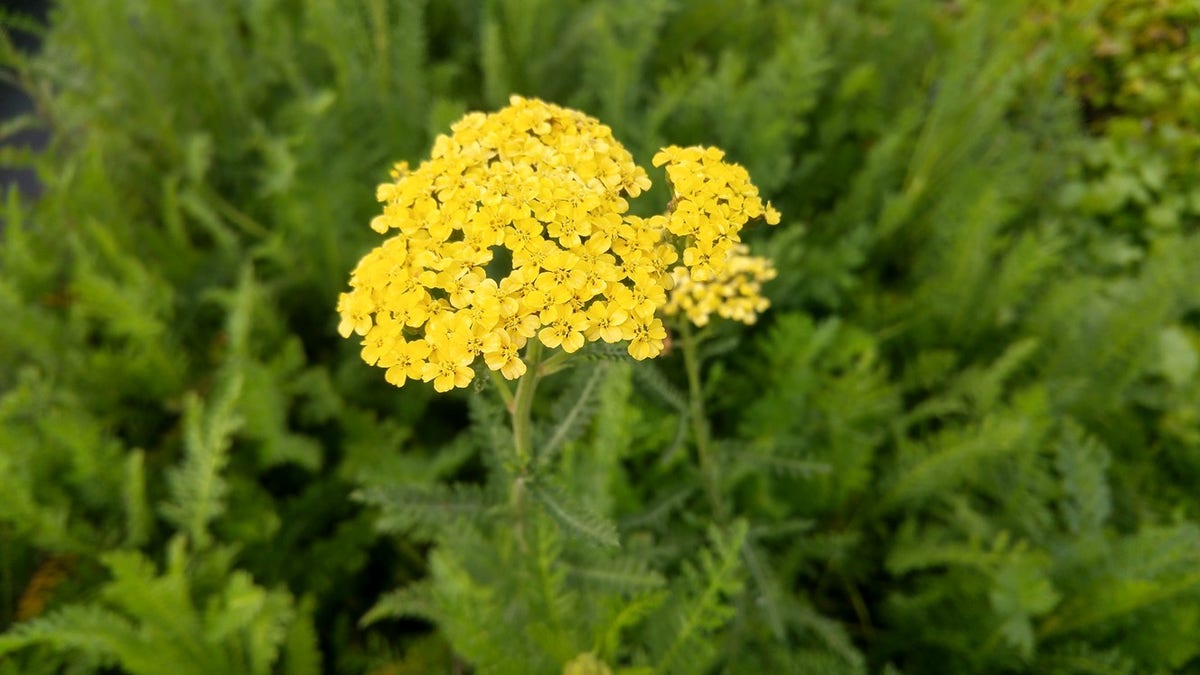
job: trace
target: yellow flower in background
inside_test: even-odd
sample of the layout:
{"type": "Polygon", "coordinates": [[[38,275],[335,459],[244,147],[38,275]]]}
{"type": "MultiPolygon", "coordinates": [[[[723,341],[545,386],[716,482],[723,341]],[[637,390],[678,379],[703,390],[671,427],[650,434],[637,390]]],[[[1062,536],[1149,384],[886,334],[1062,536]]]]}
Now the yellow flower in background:
{"type": "Polygon", "coordinates": [[[612,671],[606,663],[591,652],[587,652],[578,655],[565,664],[562,671],[562,675],[612,675],[612,671]]]}
{"type": "Polygon", "coordinates": [[[682,313],[694,324],[702,327],[708,324],[712,314],[753,325],[759,315],[769,307],[769,301],[761,295],[762,284],[776,276],[776,271],[768,258],[749,255],[749,248],[743,244],[736,244],[719,266],[721,271],[714,276],[708,276],[701,280],[694,278],[685,267],[677,267],[674,271],[675,286],[662,310],[665,315],[672,316],[682,313]]]}
{"type": "MultiPolygon", "coordinates": [[[[660,355],[667,333],[657,314],[674,302],[681,278],[689,283],[722,279],[746,223],[755,217],[778,223],[778,213],[762,201],[743,167],[726,162],[716,148],[666,148],[653,158],[656,165],[664,165],[674,193],[668,214],[644,218],[628,215],[629,201],[650,187],[650,180],[605,124],[577,111],[514,95],[508,106],[492,114],[470,112],[435,140],[430,158],[415,168],[400,162],[391,169],[392,181],[378,186],[375,194],[384,209],[369,223],[374,231],[392,236],[362,258],[350,277],[351,290],[338,298],[341,336],[360,335],[364,362],[387,369],[387,381],[401,387],[409,378],[432,382],[438,392],[469,385],[479,363],[511,380],[527,371],[518,353],[531,338],[566,352],[578,351],[587,341],[628,342],[628,353],[638,360],[660,355]]],[[[747,313],[740,303],[727,311],[742,318],[747,313]]]]}

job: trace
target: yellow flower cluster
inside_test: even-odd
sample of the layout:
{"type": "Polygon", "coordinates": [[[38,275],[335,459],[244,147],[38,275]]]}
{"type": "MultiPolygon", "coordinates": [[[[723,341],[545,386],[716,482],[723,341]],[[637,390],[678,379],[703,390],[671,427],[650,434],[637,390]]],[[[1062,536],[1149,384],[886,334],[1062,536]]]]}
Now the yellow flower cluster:
{"type": "Polygon", "coordinates": [[[713,312],[724,318],[752,324],[757,320],[757,316],[769,307],[769,301],[760,295],[762,283],[776,277],[776,271],[768,258],[749,255],[749,248],[744,244],[737,244],[730,251],[722,270],[706,281],[696,281],[686,268],[676,268],[673,272],[674,287],[663,310],[664,315],[673,316],[682,312],[694,324],[702,327],[707,325],[713,312]]]}
{"type": "Polygon", "coordinates": [[[520,377],[527,369],[518,352],[530,338],[571,353],[588,341],[627,342],[629,354],[640,360],[660,354],[667,331],[655,313],[664,307],[677,269],[686,268],[691,279],[709,279],[720,273],[744,223],[758,216],[777,223],[778,213],[762,203],[743,168],[722,161],[719,149],[666,148],[654,160],[665,164],[675,191],[671,213],[645,219],[627,214],[628,201],[650,187],[650,179],[605,125],[582,113],[536,100],[513,97],[509,106],[491,114],[470,113],[436,139],[430,158],[412,170],[403,162],[394,167],[393,180],[376,188],[384,212],[370,223],[378,233],[397,233],[364,257],[352,273],[349,292],[339,296],[340,334],[363,336],[362,359],[386,370],[386,380],[400,387],[410,378],[431,381],[438,392],[469,385],[478,358],[510,380],[520,377]],[[681,266],[677,242],[684,245],[681,266]]]}
{"type": "Polygon", "coordinates": [[[740,241],[739,232],[749,220],[761,217],[770,225],[779,223],[780,214],[768,204],[764,205],[746,170],[739,165],[723,162],[724,152],[716,148],[671,146],[658,152],[651,162],[656,166],[665,166],[674,194],[668,215],[652,217],[651,221],[684,240],[687,245],[683,252],[683,263],[694,281],[707,281],[721,274],[733,248],[740,241]]]}

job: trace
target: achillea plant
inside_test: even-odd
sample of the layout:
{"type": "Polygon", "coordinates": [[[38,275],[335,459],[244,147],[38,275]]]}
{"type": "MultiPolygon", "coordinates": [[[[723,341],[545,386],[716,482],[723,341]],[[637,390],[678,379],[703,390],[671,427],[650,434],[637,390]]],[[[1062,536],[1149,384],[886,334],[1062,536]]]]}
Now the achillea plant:
{"type": "Polygon", "coordinates": [[[711,311],[744,320],[766,307],[753,284],[769,277],[767,262],[758,262],[751,285],[738,281],[748,271],[739,235],[744,224],[758,217],[777,224],[780,214],[762,200],[744,168],[727,162],[719,149],[667,147],[655,156],[654,165],[665,165],[674,194],[667,214],[644,218],[628,214],[629,201],[652,185],[646,173],[604,125],[583,113],[514,95],[509,106],[493,114],[469,113],[435,142],[431,158],[412,171],[404,162],[393,169],[393,181],[378,186],[377,197],[385,209],[370,225],[381,234],[399,231],[360,261],[338,303],[341,334],[363,336],[363,360],[386,370],[386,380],[400,387],[410,378],[431,382],[439,392],[470,384],[478,361],[510,380],[523,376],[544,347],[572,354],[589,341],[626,342],[629,355],[640,360],[660,355],[667,333],[659,314],[689,301],[667,299],[679,278],[692,295],[700,288],[690,283],[714,282],[690,317],[703,324],[711,311]],[[724,283],[735,290],[723,294],[724,283]]]}
{"type": "MultiPolygon", "coordinates": [[[[729,619],[722,600],[741,586],[735,571],[746,523],[730,523],[720,498],[704,414],[695,336],[688,323],[707,324],[711,312],[749,322],[768,305],[758,294],[759,284],[773,275],[769,261],[750,257],[739,233],[754,218],[777,224],[780,214],[761,200],[744,167],[727,162],[719,149],[667,147],[653,157],[655,166],[664,166],[673,191],[666,213],[646,218],[628,214],[629,201],[652,185],[647,174],[605,126],[587,115],[537,100],[513,97],[509,106],[493,114],[469,113],[435,141],[431,158],[413,170],[401,163],[376,193],[384,211],[371,222],[380,234],[396,233],[360,261],[338,303],[342,336],[361,335],[365,362],[386,369],[386,380],[400,387],[412,378],[432,383],[439,393],[470,385],[477,371],[487,369],[511,416],[512,443],[497,442],[499,477],[508,496],[499,509],[511,519],[494,536],[494,553],[508,565],[561,566],[549,521],[611,552],[619,543],[616,525],[555,486],[549,465],[587,401],[590,379],[550,436],[537,436],[531,417],[538,380],[556,371],[588,342],[625,343],[629,356],[639,361],[663,354],[668,332],[662,317],[686,313],[678,324],[689,383],[690,413],[698,463],[713,511],[723,527],[710,530],[719,557],[702,558],[706,585],[693,602],[682,597],[662,611],[691,615],[660,655],[663,673],[687,658],[686,646],[729,619]],[[519,380],[514,394],[506,380],[519,380]]],[[[458,623],[461,601],[439,606],[438,593],[456,597],[468,578],[438,564],[431,569],[432,599],[425,606],[458,648],[483,666],[514,658],[514,672],[539,672],[528,659],[502,655],[469,643],[478,631],[478,618],[458,623]]],[[[562,578],[538,572],[539,581],[520,580],[501,612],[521,613],[522,596],[568,598],[562,578]]],[[[606,653],[567,651],[549,656],[562,673],[610,674],[606,653]]],[[[402,489],[361,492],[363,500],[404,514],[409,501],[402,489]]],[[[414,611],[405,598],[423,593],[419,584],[379,603],[371,617],[414,611]]],[[[448,539],[437,555],[476,560],[484,551],[448,539]]],[[[493,578],[490,583],[470,581],[487,597],[507,583],[493,578]]],[[[637,601],[656,607],[666,596],[647,596],[637,601]]]]}

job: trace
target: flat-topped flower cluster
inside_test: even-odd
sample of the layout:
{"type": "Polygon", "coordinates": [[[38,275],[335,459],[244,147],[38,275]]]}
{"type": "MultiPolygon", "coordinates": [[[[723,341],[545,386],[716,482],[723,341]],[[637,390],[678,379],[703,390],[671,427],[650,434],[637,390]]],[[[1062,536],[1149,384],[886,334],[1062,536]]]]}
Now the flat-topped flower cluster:
{"type": "Polygon", "coordinates": [[[384,211],[370,225],[381,234],[396,233],[360,260],[350,279],[352,290],[339,296],[340,334],[362,336],[364,361],[386,369],[386,380],[400,387],[410,378],[431,381],[439,392],[469,384],[478,358],[510,380],[527,371],[519,353],[529,339],[572,353],[589,341],[627,342],[629,355],[642,360],[662,352],[667,331],[657,313],[665,307],[678,275],[697,282],[721,279],[738,245],[740,228],[756,217],[776,224],[780,214],[762,201],[743,167],[723,161],[723,152],[713,148],[666,148],[655,156],[654,165],[665,165],[674,193],[668,214],[644,218],[628,214],[629,201],[650,187],[650,179],[605,125],[582,113],[533,99],[513,97],[509,106],[491,114],[470,113],[436,139],[430,159],[413,169],[401,162],[376,192],[384,211]]]}

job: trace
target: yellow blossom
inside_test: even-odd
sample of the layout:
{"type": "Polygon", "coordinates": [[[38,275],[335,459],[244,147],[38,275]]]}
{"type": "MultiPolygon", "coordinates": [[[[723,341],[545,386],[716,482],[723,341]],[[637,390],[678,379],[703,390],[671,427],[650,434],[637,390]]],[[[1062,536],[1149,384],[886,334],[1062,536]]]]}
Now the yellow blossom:
{"type": "Polygon", "coordinates": [[[592,652],[588,652],[580,654],[573,658],[563,666],[562,675],[612,675],[612,671],[609,666],[592,652]]]}
{"type": "Polygon", "coordinates": [[[640,360],[657,356],[663,351],[666,331],[661,319],[655,318],[645,323],[634,323],[629,351],[633,358],[640,360]]]}
{"type": "Polygon", "coordinates": [[[514,95],[507,107],[493,113],[469,112],[434,142],[429,158],[415,167],[399,162],[374,193],[382,208],[369,227],[389,237],[361,259],[351,274],[349,291],[338,296],[339,334],[361,336],[363,361],[387,370],[387,381],[401,387],[409,378],[432,382],[438,392],[468,386],[480,364],[514,380],[527,370],[519,352],[531,338],[571,353],[589,341],[628,342],[628,352],[639,360],[660,354],[667,334],[657,315],[666,309],[698,316],[717,311],[743,320],[762,309],[745,298],[756,295],[761,274],[743,273],[719,305],[712,294],[730,261],[741,229],[750,219],[779,220],[778,211],[763,203],[743,167],[725,161],[723,152],[714,148],[666,148],[654,157],[655,166],[665,166],[673,194],[668,213],[644,218],[628,214],[629,201],[650,187],[650,179],[606,126],[581,112],[514,95]],[[701,282],[710,282],[709,297],[694,296],[701,282]],[[681,280],[688,284],[688,293],[679,294],[681,280]]]}
{"type": "Polygon", "coordinates": [[[538,338],[546,347],[553,348],[561,346],[565,352],[571,353],[579,349],[583,346],[585,339],[583,332],[587,327],[587,320],[586,315],[576,312],[572,308],[560,305],[550,307],[542,313],[541,319],[543,327],[538,333],[538,338]]]}
{"type": "Polygon", "coordinates": [[[469,366],[463,364],[456,354],[439,349],[435,351],[430,361],[422,365],[421,379],[427,382],[433,381],[435,390],[439,392],[445,392],[457,387],[466,387],[473,378],[474,372],[469,366]]]}
{"type": "Polygon", "coordinates": [[[596,302],[589,307],[586,314],[588,321],[588,326],[585,332],[587,339],[593,341],[601,339],[608,343],[613,343],[631,338],[633,323],[629,321],[629,313],[616,303],[612,302],[596,302]]]}
{"type": "Polygon", "coordinates": [[[490,333],[485,337],[483,344],[483,352],[487,366],[492,370],[501,372],[504,377],[511,380],[518,378],[526,372],[527,368],[525,364],[519,357],[519,346],[509,335],[506,331],[501,330],[490,333]]]}
{"type": "Polygon", "coordinates": [[[393,352],[394,358],[384,377],[388,382],[397,386],[402,386],[408,378],[420,380],[426,363],[425,359],[430,355],[430,349],[425,340],[420,339],[412,342],[402,343],[393,352]]]}

